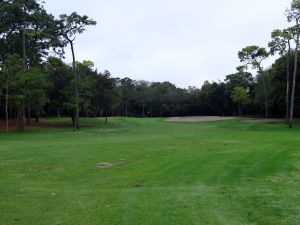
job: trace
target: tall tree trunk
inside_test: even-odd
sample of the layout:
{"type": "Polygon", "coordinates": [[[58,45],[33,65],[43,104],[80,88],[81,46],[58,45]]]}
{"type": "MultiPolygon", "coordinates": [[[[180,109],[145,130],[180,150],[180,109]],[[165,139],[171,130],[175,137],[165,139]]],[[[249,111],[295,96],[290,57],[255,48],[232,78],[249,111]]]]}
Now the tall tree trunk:
{"type": "Polygon", "coordinates": [[[23,70],[25,71],[27,69],[26,50],[26,22],[25,15],[22,20],[23,20],[22,23],[23,23],[22,26],[22,49],[23,57],[22,55],[23,70]]]}
{"type": "Polygon", "coordinates": [[[17,132],[22,131],[23,127],[22,123],[23,117],[23,109],[21,106],[18,110],[16,118],[16,130],[17,132]]]}
{"type": "MultiPolygon", "coordinates": [[[[23,55],[22,57],[23,69],[24,73],[27,69],[27,64],[26,47],[26,14],[26,10],[24,7],[24,14],[22,20],[22,50],[23,55]]],[[[19,115],[19,121],[18,119],[19,124],[19,128],[18,131],[23,131],[24,129],[24,113],[25,113],[24,108],[24,104],[23,100],[21,104],[20,111],[21,115],[19,115]]]]}
{"type": "Polygon", "coordinates": [[[30,103],[28,103],[27,108],[27,125],[30,125],[31,114],[31,110],[30,103]]]}
{"type": "Polygon", "coordinates": [[[145,116],[145,107],[143,103],[142,110],[142,115],[144,119],[145,116]]]}
{"type": "Polygon", "coordinates": [[[9,105],[9,119],[12,120],[13,118],[13,108],[11,102],[9,105]]]}
{"type": "Polygon", "coordinates": [[[289,48],[286,58],[287,56],[287,75],[286,92],[286,121],[288,124],[289,120],[289,101],[290,85],[290,46],[289,48]]]}
{"type": "Polygon", "coordinates": [[[6,124],[6,131],[7,133],[9,129],[9,125],[8,110],[8,104],[9,96],[8,98],[9,94],[9,86],[8,77],[7,75],[6,82],[6,99],[5,108],[6,124]]]}
{"type": "Polygon", "coordinates": [[[163,117],[163,103],[161,101],[161,117],[163,117]]]}
{"type": "Polygon", "coordinates": [[[128,117],[128,103],[126,99],[125,106],[125,116],[128,117]]]}
{"type": "Polygon", "coordinates": [[[106,110],[105,112],[105,124],[107,124],[108,120],[108,114],[106,110]]]}
{"type": "Polygon", "coordinates": [[[73,43],[70,39],[69,41],[71,46],[72,58],[73,60],[72,64],[75,77],[75,102],[76,108],[75,115],[74,132],[78,129],[79,129],[79,99],[78,82],[78,76],[76,68],[75,54],[74,49],[73,43]]]}
{"type": "Polygon", "coordinates": [[[16,117],[16,130],[18,133],[19,129],[19,112],[18,110],[16,117]]]}
{"type": "Polygon", "coordinates": [[[242,104],[238,103],[238,113],[241,118],[242,115],[242,110],[241,105],[242,104]]]}
{"type": "Polygon", "coordinates": [[[24,124],[25,120],[25,109],[24,105],[25,105],[23,101],[22,103],[22,107],[21,122],[21,131],[24,131],[25,126],[25,122],[24,124]]]}
{"type": "Polygon", "coordinates": [[[38,123],[39,121],[39,111],[37,110],[35,114],[35,122],[38,123]]]}
{"type": "Polygon", "coordinates": [[[263,71],[261,67],[259,67],[259,72],[262,77],[263,82],[264,96],[265,112],[265,117],[268,118],[269,116],[269,107],[268,94],[266,85],[265,74],[264,75],[263,71]]]}
{"type": "Polygon", "coordinates": [[[295,96],[296,78],[297,74],[298,60],[299,40],[300,33],[299,26],[297,23],[298,29],[297,37],[296,41],[295,58],[294,67],[293,78],[292,89],[291,100],[290,113],[289,124],[289,128],[292,128],[293,124],[294,114],[294,104],[295,96]]]}

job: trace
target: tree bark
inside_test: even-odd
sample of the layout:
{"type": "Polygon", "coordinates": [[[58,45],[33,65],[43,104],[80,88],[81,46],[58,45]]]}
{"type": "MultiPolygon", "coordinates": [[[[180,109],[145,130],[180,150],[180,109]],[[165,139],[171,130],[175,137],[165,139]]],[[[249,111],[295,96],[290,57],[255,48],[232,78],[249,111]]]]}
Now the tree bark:
{"type": "Polygon", "coordinates": [[[76,108],[75,115],[74,132],[78,129],[79,129],[79,100],[78,83],[78,77],[76,67],[75,54],[74,50],[73,41],[69,40],[71,48],[73,62],[72,63],[74,73],[75,77],[75,102],[76,108]]]}
{"type": "Polygon", "coordinates": [[[263,71],[261,67],[259,67],[259,72],[262,77],[263,83],[264,94],[265,108],[265,117],[268,118],[269,116],[269,107],[268,96],[267,89],[266,85],[265,74],[263,74],[263,71]]]}
{"type": "Polygon", "coordinates": [[[6,124],[6,131],[7,133],[9,129],[9,125],[8,110],[8,104],[9,96],[8,98],[9,94],[9,86],[8,77],[7,75],[6,82],[6,99],[5,108],[6,124]]]}
{"type": "MultiPolygon", "coordinates": [[[[22,51],[23,55],[22,59],[23,67],[23,71],[25,72],[27,68],[27,64],[26,47],[26,9],[24,6],[24,12],[22,20],[22,51]]],[[[20,108],[20,113],[18,121],[19,123],[17,131],[23,131],[24,129],[24,102],[22,101],[20,108]]]]}
{"type": "Polygon", "coordinates": [[[23,67],[24,72],[27,68],[26,57],[26,24],[25,11],[24,14],[22,21],[23,25],[22,23],[22,45],[23,61],[22,59],[23,67]]]}
{"type": "Polygon", "coordinates": [[[106,110],[105,112],[105,124],[107,124],[108,120],[108,114],[106,110]]]}
{"type": "Polygon", "coordinates": [[[125,116],[128,117],[128,103],[126,99],[125,106],[125,116]]]}
{"type": "Polygon", "coordinates": [[[21,108],[23,107],[19,108],[16,119],[16,131],[18,132],[23,130],[23,126],[22,122],[23,118],[23,108],[21,108]]]}
{"type": "Polygon", "coordinates": [[[21,113],[22,111],[21,116],[21,131],[24,131],[25,126],[24,121],[25,123],[25,109],[24,105],[25,105],[23,101],[22,103],[22,108],[21,113]]]}
{"type": "Polygon", "coordinates": [[[31,113],[30,103],[28,103],[27,108],[27,125],[30,125],[31,113]]]}
{"type": "Polygon", "coordinates": [[[238,103],[238,113],[241,118],[242,115],[242,110],[241,105],[242,104],[238,103]]]}
{"type": "Polygon", "coordinates": [[[287,54],[287,75],[286,92],[286,121],[288,124],[289,120],[289,101],[290,85],[290,46],[287,54]]]}
{"type": "Polygon", "coordinates": [[[297,73],[298,59],[299,41],[300,32],[298,23],[297,22],[298,29],[296,42],[295,57],[294,67],[293,78],[292,89],[291,100],[290,113],[289,124],[289,128],[291,128],[293,127],[294,111],[294,105],[295,95],[296,79],[297,73]]]}
{"type": "Polygon", "coordinates": [[[145,116],[145,107],[143,103],[142,110],[142,115],[144,119],[145,116]]]}
{"type": "Polygon", "coordinates": [[[35,118],[35,122],[38,123],[39,121],[39,111],[36,111],[35,118]]]}

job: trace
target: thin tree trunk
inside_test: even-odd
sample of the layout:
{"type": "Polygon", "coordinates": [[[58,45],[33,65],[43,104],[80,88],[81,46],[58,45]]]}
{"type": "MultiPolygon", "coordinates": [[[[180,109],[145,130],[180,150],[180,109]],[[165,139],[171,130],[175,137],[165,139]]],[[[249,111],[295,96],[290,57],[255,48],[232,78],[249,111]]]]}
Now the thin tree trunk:
{"type": "Polygon", "coordinates": [[[144,103],[142,107],[142,113],[144,119],[145,116],[145,108],[144,103]]]}
{"type": "Polygon", "coordinates": [[[13,108],[11,102],[9,105],[9,119],[12,120],[13,118],[13,108]]]}
{"type": "Polygon", "coordinates": [[[161,117],[163,117],[163,103],[161,103],[161,117]]]}
{"type": "Polygon", "coordinates": [[[25,126],[24,121],[25,123],[25,111],[24,102],[22,102],[22,107],[21,122],[21,131],[24,131],[25,126]]]}
{"type": "MultiPolygon", "coordinates": [[[[25,72],[27,68],[27,64],[26,49],[26,18],[25,16],[26,10],[24,7],[24,14],[22,20],[22,51],[23,55],[22,59],[23,67],[23,71],[25,72]]],[[[22,102],[20,110],[20,113],[18,121],[19,123],[18,131],[23,131],[24,129],[24,103],[22,102]]]]}
{"type": "Polygon", "coordinates": [[[128,104],[126,99],[125,106],[125,116],[128,117],[128,104]]]}
{"type": "Polygon", "coordinates": [[[16,117],[16,130],[18,133],[19,129],[19,110],[16,117]]]}
{"type": "Polygon", "coordinates": [[[76,67],[75,55],[73,43],[71,40],[69,40],[71,47],[72,56],[73,62],[72,62],[74,74],[75,76],[75,103],[76,107],[75,118],[74,129],[74,133],[78,128],[79,130],[79,101],[78,84],[78,77],[76,67]]]}
{"type": "Polygon", "coordinates": [[[242,112],[241,105],[242,104],[238,103],[238,113],[240,117],[242,116],[242,112]]]}
{"type": "MultiPolygon", "coordinates": [[[[298,27],[297,39],[296,40],[295,58],[294,66],[293,79],[292,89],[291,100],[290,113],[289,124],[289,128],[292,128],[293,124],[294,114],[294,104],[295,96],[296,78],[297,74],[298,58],[299,41],[300,31],[298,27]]],[[[299,26],[298,23],[297,26],[299,26]]]]}
{"type": "Polygon", "coordinates": [[[38,123],[39,121],[39,113],[40,112],[36,111],[35,118],[35,122],[38,123]]]}
{"type": "Polygon", "coordinates": [[[26,57],[26,20],[24,15],[23,19],[22,30],[22,45],[23,61],[22,59],[23,67],[24,72],[27,68],[26,57]]]}
{"type": "Polygon", "coordinates": [[[22,131],[22,125],[23,111],[22,107],[20,108],[19,108],[16,118],[16,130],[17,132],[22,131]]]}
{"type": "Polygon", "coordinates": [[[289,101],[290,85],[290,46],[287,54],[287,76],[286,93],[286,121],[288,124],[289,120],[289,101]]]}
{"type": "Polygon", "coordinates": [[[105,112],[105,124],[107,124],[108,120],[108,115],[106,110],[105,112]]]}
{"type": "Polygon", "coordinates": [[[8,110],[8,104],[9,96],[8,98],[9,94],[9,86],[8,77],[7,75],[6,84],[6,99],[5,108],[6,124],[6,131],[7,133],[9,129],[9,125],[8,110]]]}
{"type": "Polygon", "coordinates": [[[30,125],[31,113],[30,103],[28,103],[27,110],[27,125],[30,125]]]}
{"type": "Polygon", "coordinates": [[[259,71],[260,75],[262,76],[263,84],[264,93],[265,109],[265,117],[268,118],[269,116],[269,109],[268,96],[266,84],[265,75],[263,72],[262,68],[260,66],[259,71]]]}

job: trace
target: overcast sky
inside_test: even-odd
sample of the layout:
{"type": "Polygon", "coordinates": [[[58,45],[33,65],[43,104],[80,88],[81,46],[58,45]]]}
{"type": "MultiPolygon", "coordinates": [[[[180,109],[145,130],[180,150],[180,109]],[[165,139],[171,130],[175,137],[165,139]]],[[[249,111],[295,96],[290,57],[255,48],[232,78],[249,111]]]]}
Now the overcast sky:
{"type": "MultiPolygon", "coordinates": [[[[235,68],[240,65],[237,55],[238,51],[247,45],[258,45],[266,47],[269,40],[271,31],[276,28],[284,28],[288,26],[284,13],[285,9],[290,5],[291,0],[159,0],[46,0],[46,9],[54,15],[75,12],[87,15],[97,21],[97,26],[88,28],[86,32],[77,38],[75,49],[78,60],[92,60],[99,72],[107,69],[116,77],[127,77],[152,81],[169,81],[181,87],[195,86],[200,87],[205,80],[223,80],[226,75],[235,72],[235,68]]],[[[274,60],[269,60],[264,66],[269,66],[274,60]]],[[[69,52],[66,61],[70,62],[69,52]]]]}

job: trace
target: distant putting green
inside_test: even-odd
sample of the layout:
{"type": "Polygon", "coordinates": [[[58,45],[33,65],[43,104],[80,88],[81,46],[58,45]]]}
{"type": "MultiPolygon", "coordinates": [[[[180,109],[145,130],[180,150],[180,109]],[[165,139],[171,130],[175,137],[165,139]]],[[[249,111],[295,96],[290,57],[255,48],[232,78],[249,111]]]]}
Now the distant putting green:
{"type": "MultiPolygon", "coordinates": [[[[269,123],[241,122],[237,119],[213,122],[193,123],[170,123],[160,119],[111,118],[106,126],[103,119],[82,119],[84,126],[79,132],[75,133],[68,127],[29,130],[21,134],[13,133],[0,133],[0,225],[189,225],[300,225],[300,126],[296,125],[294,129],[289,130],[283,122],[269,123]]],[[[66,119],[60,122],[70,121],[66,119]]]]}

